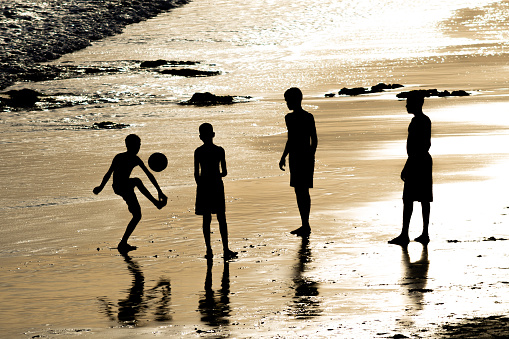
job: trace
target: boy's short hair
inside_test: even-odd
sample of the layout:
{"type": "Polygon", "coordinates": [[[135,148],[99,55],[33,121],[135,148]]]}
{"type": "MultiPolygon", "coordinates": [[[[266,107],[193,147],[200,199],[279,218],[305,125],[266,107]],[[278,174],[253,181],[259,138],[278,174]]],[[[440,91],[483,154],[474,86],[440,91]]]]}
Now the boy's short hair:
{"type": "Polygon", "coordinates": [[[299,88],[295,87],[293,87],[286,90],[286,92],[284,94],[284,98],[289,101],[297,101],[301,102],[303,98],[303,96],[302,92],[299,88]]]}
{"type": "Polygon", "coordinates": [[[141,144],[141,140],[140,137],[135,134],[129,134],[125,139],[125,143],[127,148],[130,149],[130,148],[139,146],[141,144]]]}
{"type": "Polygon", "coordinates": [[[202,123],[199,127],[199,131],[200,135],[207,136],[213,135],[214,131],[213,130],[213,126],[209,123],[202,123]]]}
{"type": "Polygon", "coordinates": [[[418,106],[422,107],[424,103],[424,100],[425,96],[419,93],[417,94],[411,95],[407,97],[407,103],[408,103],[414,106],[418,106]]]}

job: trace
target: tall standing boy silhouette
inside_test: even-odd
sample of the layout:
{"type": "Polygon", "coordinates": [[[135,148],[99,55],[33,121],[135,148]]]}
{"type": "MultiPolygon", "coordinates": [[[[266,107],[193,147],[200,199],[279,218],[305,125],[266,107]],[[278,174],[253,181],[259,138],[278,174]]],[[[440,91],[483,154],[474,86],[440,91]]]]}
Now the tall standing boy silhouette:
{"type": "Polygon", "coordinates": [[[127,252],[131,250],[135,250],[136,246],[129,245],[127,241],[141,219],[142,215],[141,210],[134,188],[137,188],[144,195],[159,209],[163,208],[167,202],[167,198],[161,190],[155,178],[142,161],[137,155],[141,146],[141,140],[136,134],[130,134],[125,139],[127,151],[116,155],[113,159],[109,169],[103,178],[101,184],[93,189],[94,194],[98,194],[101,192],[111,176],[113,174],[113,182],[112,187],[115,193],[124,199],[132,216],[132,217],[118,246],[119,252],[127,252]],[[137,165],[143,170],[158,192],[158,199],[155,199],[147,189],[139,178],[131,178],[130,176],[133,170],[137,165]]]}
{"type": "Polygon", "coordinates": [[[433,162],[429,151],[431,144],[431,121],[422,111],[424,100],[424,96],[418,95],[414,95],[407,98],[406,108],[408,113],[414,115],[408,128],[407,149],[408,158],[401,173],[401,178],[404,182],[403,199],[403,224],[401,234],[397,237],[389,241],[389,243],[404,246],[408,245],[409,241],[409,225],[413,210],[413,205],[414,201],[420,201],[422,208],[423,230],[421,235],[414,240],[425,245],[429,244],[429,235],[428,230],[430,214],[430,204],[433,200],[432,183],[432,168],[433,162]]]}
{"type": "Polygon", "coordinates": [[[215,135],[212,125],[208,123],[203,123],[199,128],[199,136],[204,144],[196,149],[194,155],[194,175],[197,186],[195,213],[203,216],[203,231],[206,247],[206,258],[210,260],[213,256],[210,240],[210,227],[212,214],[216,214],[219,225],[222,242],[223,246],[224,260],[229,260],[237,257],[237,252],[231,251],[228,246],[228,233],[225,212],[225,202],[224,187],[222,179],[227,175],[227,170],[225,158],[225,153],[223,148],[214,144],[213,139],[215,135]]]}
{"type": "Polygon", "coordinates": [[[300,89],[295,87],[287,90],[284,95],[285,100],[288,108],[293,111],[285,116],[285,120],[288,132],[287,141],[279,165],[280,169],[284,171],[286,164],[286,156],[289,155],[290,180],[290,186],[294,187],[297,203],[301,218],[302,226],[290,232],[299,236],[308,236],[311,231],[309,220],[311,201],[309,189],[313,187],[313,180],[315,156],[318,142],[314,118],[313,115],[302,108],[302,102],[303,96],[300,89]]]}

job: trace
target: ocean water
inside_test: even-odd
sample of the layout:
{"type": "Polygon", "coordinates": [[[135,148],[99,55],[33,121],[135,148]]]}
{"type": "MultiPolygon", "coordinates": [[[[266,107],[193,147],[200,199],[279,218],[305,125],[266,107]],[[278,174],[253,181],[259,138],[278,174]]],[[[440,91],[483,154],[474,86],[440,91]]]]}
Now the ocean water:
{"type": "MultiPolygon", "coordinates": [[[[99,183],[114,155],[124,150],[123,139],[128,133],[137,133],[142,139],[140,157],[146,161],[151,152],[164,152],[169,158],[169,169],[155,175],[164,191],[171,192],[172,211],[167,214],[169,224],[194,208],[193,150],[199,145],[198,126],[205,121],[216,126],[216,143],[226,148],[230,182],[282,177],[276,163],[285,138],[284,114],[287,110],[281,96],[288,87],[298,86],[304,91],[308,111],[316,112],[325,95],[344,87],[371,86],[381,82],[452,90],[463,89],[501,101],[507,91],[506,69],[500,67],[509,47],[509,2],[484,0],[422,1],[253,0],[248,2],[231,0],[196,0],[184,6],[150,20],[127,27],[123,34],[95,42],[89,48],[65,56],[50,64],[119,67],[121,72],[15,85],[13,89],[30,88],[74,104],[67,107],[29,111],[5,111],[0,114],[0,176],[3,182],[0,200],[0,257],[36,261],[41,256],[71,253],[83,246],[90,248],[113,245],[123,226],[112,226],[111,220],[125,218],[122,204],[109,188],[96,197],[90,191],[99,183]],[[222,72],[217,76],[192,78],[171,76],[137,68],[140,61],[158,59],[199,62],[194,68],[222,72]],[[199,107],[179,104],[198,92],[252,97],[246,102],[223,106],[199,107]],[[95,130],[89,128],[94,122],[109,121],[131,125],[127,130],[95,130]],[[96,227],[103,221],[105,229],[96,227]],[[491,61],[483,67],[483,60],[491,61]]],[[[364,132],[366,119],[350,98],[335,98],[351,109],[341,109],[341,120],[361,120],[352,131],[364,132]]],[[[396,99],[391,91],[366,97],[381,107],[396,99]]],[[[345,166],[336,172],[339,187],[350,179],[349,167],[345,166]]],[[[317,162],[318,178],[334,174],[331,165],[317,162]]],[[[4,280],[2,295],[17,288],[4,280]]],[[[315,275],[326,274],[325,267],[317,265],[315,275]]],[[[42,274],[40,268],[27,273],[28,278],[42,274]]],[[[351,185],[345,196],[354,195],[357,185],[351,185]]],[[[136,277],[136,265],[128,262],[131,271],[136,277]]],[[[28,288],[25,295],[19,299],[27,300],[32,291],[28,288]]],[[[160,216],[147,213],[149,222],[160,216]]],[[[404,134],[388,138],[403,140],[404,134]]],[[[295,285],[301,280],[296,272],[295,285]]]]}

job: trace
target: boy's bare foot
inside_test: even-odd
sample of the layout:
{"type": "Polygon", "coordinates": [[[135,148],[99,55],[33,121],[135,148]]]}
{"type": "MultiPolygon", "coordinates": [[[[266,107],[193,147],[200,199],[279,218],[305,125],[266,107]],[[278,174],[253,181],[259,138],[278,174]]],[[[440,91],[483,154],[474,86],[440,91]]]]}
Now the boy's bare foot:
{"type": "Polygon", "coordinates": [[[213,258],[213,254],[212,250],[207,250],[205,257],[207,259],[211,259],[213,258]]]}
{"type": "Polygon", "coordinates": [[[224,260],[229,260],[237,258],[238,252],[230,251],[232,250],[227,250],[224,254],[224,260]]]}
{"type": "Polygon", "coordinates": [[[390,244],[393,244],[402,246],[406,246],[409,244],[410,240],[408,236],[403,236],[401,235],[387,242],[390,244]]]}
{"type": "Polygon", "coordinates": [[[418,242],[424,245],[427,245],[430,241],[430,239],[428,235],[423,234],[413,240],[417,242],[418,242]]]}
{"type": "Polygon", "coordinates": [[[127,243],[119,243],[117,249],[118,251],[122,253],[126,253],[133,250],[135,250],[138,248],[135,246],[130,245],[127,243]]]}
{"type": "Polygon", "coordinates": [[[166,207],[167,202],[167,198],[168,197],[164,196],[157,202],[156,206],[158,209],[162,209],[165,205],[166,207]]]}
{"type": "Polygon", "coordinates": [[[301,227],[290,232],[292,234],[299,236],[308,237],[311,232],[311,231],[310,227],[302,226],[301,227]]]}

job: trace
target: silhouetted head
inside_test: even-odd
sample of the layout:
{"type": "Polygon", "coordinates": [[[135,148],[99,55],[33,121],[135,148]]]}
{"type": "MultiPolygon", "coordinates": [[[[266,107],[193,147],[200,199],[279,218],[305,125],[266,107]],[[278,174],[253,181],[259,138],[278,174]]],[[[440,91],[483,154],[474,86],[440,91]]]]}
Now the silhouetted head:
{"type": "Polygon", "coordinates": [[[130,134],[125,138],[125,142],[128,152],[130,152],[136,154],[139,152],[141,144],[141,139],[135,134],[130,134]]]}
{"type": "Polygon", "coordinates": [[[413,114],[418,114],[422,113],[422,109],[424,102],[424,96],[422,95],[412,95],[407,98],[406,108],[408,113],[413,114]]]}
{"type": "Polygon", "coordinates": [[[211,141],[214,138],[215,134],[213,130],[213,126],[209,123],[204,123],[200,125],[199,130],[200,135],[200,139],[205,142],[207,141],[211,141]]]}
{"type": "Polygon", "coordinates": [[[289,89],[284,93],[284,97],[287,104],[287,106],[290,110],[294,110],[302,107],[301,106],[303,96],[302,92],[299,88],[293,87],[289,89]]]}

